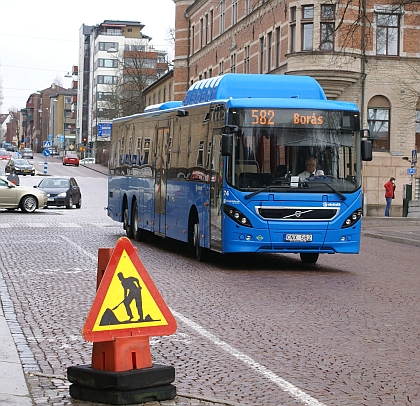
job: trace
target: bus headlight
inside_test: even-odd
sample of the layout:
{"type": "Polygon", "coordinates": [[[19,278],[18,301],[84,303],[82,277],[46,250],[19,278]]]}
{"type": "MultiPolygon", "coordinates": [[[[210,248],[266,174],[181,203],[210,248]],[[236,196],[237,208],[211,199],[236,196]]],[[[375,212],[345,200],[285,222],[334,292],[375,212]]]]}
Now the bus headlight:
{"type": "Polygon", "coordinates": [[[252,225],[248,218],[244,215],[238,210],[233,207],[228,205],[224,205],[224,211],[228,216],[229,217],[237,223],[243,226],[250,227],[252,227],[252,225]]]}
{"type": "Polygon", "coordinates": [[[359,208],[351,214],[351,215],[347,217],[342,226],[342,228],[347,228],[352,226],[361,218],[362,214],[362,210],[363,209],[359,208]]]}

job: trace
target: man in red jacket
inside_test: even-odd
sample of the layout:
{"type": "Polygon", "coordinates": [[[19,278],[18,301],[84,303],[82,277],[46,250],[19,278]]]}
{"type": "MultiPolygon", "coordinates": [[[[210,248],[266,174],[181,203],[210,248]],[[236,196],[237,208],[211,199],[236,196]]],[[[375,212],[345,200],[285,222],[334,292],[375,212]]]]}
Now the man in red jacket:
{"type": "Polygon", "coordinates": [[[389,181],[384,184],[385,190],[386,207],[385,212],[385,217],[389,217],[392,200],[395,198],[395,187],[396,189],[395,182],[395,178],[391,177],[389,181]]]}

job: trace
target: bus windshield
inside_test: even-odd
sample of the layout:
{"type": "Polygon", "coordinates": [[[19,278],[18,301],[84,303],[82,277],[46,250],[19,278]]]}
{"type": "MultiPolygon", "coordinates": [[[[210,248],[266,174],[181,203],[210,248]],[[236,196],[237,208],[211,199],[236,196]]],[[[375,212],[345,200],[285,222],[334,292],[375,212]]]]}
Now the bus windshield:
{"type": "MultiPolygon", "coordinates": [[[[312,125],[305,122],[297,128],[284,120],[280,122],[273,118],[271,124],[267,124],[268,120],[265,115],[262,123],[255,123],[245,109],[241,111],[237,109],[229,121],[238,127],[238,131],[234,134],[234,144],[232,156],[228,158],[226,175],[228,183],[239,190],[253,192],[263,189],[272,192],[322,192],[351,193],[361,187],[361,171],[359,155],[360,135],[358,126],[349,120],[344,120],[341,112],[326,113],[318,112],[312,116],[318,121],[318,125],[312,125]],[[323,117],[323,122],[319,125],[319,117],[323,117]]],[[[284,110],[280,110],[285,118],[284,110]]],[[[307,114],[305,120],[311,117],[307,114]]]]}

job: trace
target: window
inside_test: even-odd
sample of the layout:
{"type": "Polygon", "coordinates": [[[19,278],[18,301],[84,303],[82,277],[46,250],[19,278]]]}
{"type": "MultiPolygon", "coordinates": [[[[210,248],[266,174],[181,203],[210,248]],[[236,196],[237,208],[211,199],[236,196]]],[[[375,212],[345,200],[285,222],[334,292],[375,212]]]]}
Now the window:
{"type": "Polygon", "coordinates": [[[302,6],[302,51],[311,51],[313,48],[313,21],[314,9],[313,4],[309,6],[302,6]]]}
{"type": "Polygon", "coordinates": [[[249,74],[250,72],[250,46],[248,45],[244,47],[244,69],[243,73],[249,74]]]}
{"type": "Polygon", "coordinates": [[[390,105],[388,100],[382,96],[375,96],[369,101],[368,108],[368,127],[370,131],[370,136],[372,140],[372,146],[375,151],[390,151],[390,105]]]}
{"type": "Polygon", "coordinates": [[[209,38],[209,42],[213,40],[213,24],[214,20],[213,15],[213,10],[211,10],[210,13],[210,27],[209,38]]]}
{"type": "Polygon", "coordinates": [[[231,54],[231,63],[230,72],[232,73],[236,73],[236,54],[234,53],[235,54],[231,54]]]}
{"type": "Polygon", "coordinates": [[[291,7],[290,10],[290,52],[295,52],[296,50],[296,7],[291,7]]]}
{"type": "Polygon", "coordinates": [[[102,75],[98,75],[98,83],[101,84],[117,84],[117,76],[102,75]]]}
{"type": "Polygon", "coordinates": [[[107,51],[111,48],[118,50],[119,46],[119,43],[117,42],[99,42],[98,47],[100,51],[107,51]]]}
{"type": "Polygon", "coordinates": [[[206,14],[205,17],[205,44],[208,44],[209,40],[209,25],[208,14],[206,14]]]}
{"type": "Polygon", "coordinates": [[[193,24],[191,31],[191,53],[194,53],[195,51],[195,27],[193,24]]]}
{"type": "Polygon", "coordinates": [[[101,101],[107,101],[112,100],[112,97],[113,93],[111,92],[97,92],[97,99],[101,101]]]}
{"type": "Polygon", "coordinates": [[[264,37],[261,37],[259,43],[259,52],[260,56],[259,67],[259,72],[261,75],[264,71],[264,37]]]}
{"type": "Polygon", "coordinates": [[[246,0],[245,5],[245,14],[247,15],[251,13],[252,9],[251,0],[246,0]]]}
{"type": "Polygon", "coordinates": [[[281,31],[280,27],[277,27],[276,30],[276,57],[275,66],[278,67],[280,66],[281,57],[280,53],[281,49],[281,31]]]}
{"type": "Polygon", "coordinates": [[[224,62],[223,60],[219,62],[219,75],[222,75],[224,72],[224,62]]]}
{"type": "Polygon", "coordinates": [[[269,71],[271,70],[272,60],[272,32],[269,32],[267,35],[267,71],[269,71]]]}
{"type": "Polygon", "coordinates": [[[221,35],[224,31],[225,25],[225,0],[221,0],[220,5],[220,33],[221,35]]]}
{"type": "Polygon", "coordinates": [[[391,56],[398,55],[399,49],[399,30],[400,16],[397,14],[393,14],[377,13],[377,24],[376,47],[377,55],[384,55],[391,56]]]}
{"type": "Polygon", "coordinates": [[[204,43],[204,22],[202,17],[200,20],[200,40],[199,38],[200,44],[200,48],[202,48],[204,43]]]}
{"type": "Polygon", "coordinates": [[[238,9],[237,0],[232,0],[232,25],[234,25],[237,23],[237,19],[238,9]]]}
{"type": "Polygon", "coordinates": [[[118,61],[115,59],[105,59],[99,58],[98,62],[98,66],[100,67],[111,68],[116,68],[118,64],[118,61]]]}
{"type": "Polygon", "coordinates": [[[334,51],[334,41],[335,25],[334,21],[335,17],[335,5],[331,4],[322,4],[321,7],[321,14],[320,33],[321,37],[320,40],[320,49],[323,51],[334,51]]]}
{"type": "Polygon", "coordinates": [[[197,158],[197,163],[196,161],[197,166],[202,167],[203,167],[203,161],[204,145],[204,141],[200,141],[199,144],[199,146],[197,158]]]}

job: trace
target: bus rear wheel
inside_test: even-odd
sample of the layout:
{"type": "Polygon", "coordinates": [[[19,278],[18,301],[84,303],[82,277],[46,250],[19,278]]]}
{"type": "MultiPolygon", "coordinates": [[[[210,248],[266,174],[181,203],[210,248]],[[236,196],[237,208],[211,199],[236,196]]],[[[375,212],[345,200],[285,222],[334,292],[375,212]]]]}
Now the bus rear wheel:
{"type": "Polygon", "coordinates": [[[133,237],[135,240],[140,242],[145,240],[145,234],[146,232],[140,228],[139,229],[138,215],[138,211],[137,204],[135,201],[133,204],[132,219],[131,223],[132,225],[133,237]]]}
{"type": "Polygon", "coordinates": [[[129,222],[129,212],[127,206],[124,210],[123,219],[123,227],[126,232],[127,237],[131,239],[132,237],[133,239],[133,232],[132,221],[130,225],[129,222]]]}
{"type": "Polygon", "coordinates": [[[300,257],[302,262],[305,263],[312,264],[317,262],[319,255],[318,253],[300,253],[300,257]]]}

